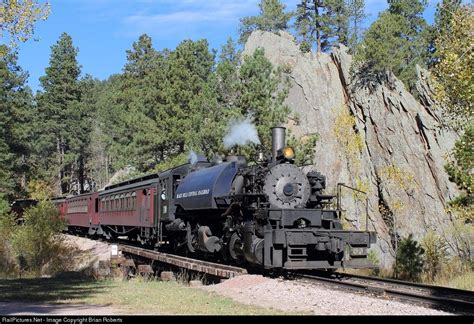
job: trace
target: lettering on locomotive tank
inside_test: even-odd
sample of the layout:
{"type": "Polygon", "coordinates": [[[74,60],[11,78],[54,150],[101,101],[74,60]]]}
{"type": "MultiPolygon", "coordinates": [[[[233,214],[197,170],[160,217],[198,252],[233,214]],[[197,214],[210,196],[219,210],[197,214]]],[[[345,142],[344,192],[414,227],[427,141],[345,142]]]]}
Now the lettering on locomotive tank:
{"type": "Polygon", "coordinates": [[[208,195],[210,193],[210,189],[201,189],[203,190],[195,191],[194,191],[182,193],[177,194],[176,199],[193,197],[194,196],[208,195]]]}

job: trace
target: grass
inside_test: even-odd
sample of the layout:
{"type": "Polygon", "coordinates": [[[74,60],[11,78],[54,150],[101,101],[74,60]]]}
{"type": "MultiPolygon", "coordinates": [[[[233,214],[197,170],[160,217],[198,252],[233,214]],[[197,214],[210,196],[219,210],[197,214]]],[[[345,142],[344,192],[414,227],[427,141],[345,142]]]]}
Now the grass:
{"type": "Polygon", "coordinates": [[[440,279],[436,280],[433,284],[443,286],[454,288],[467,290],[474,291],[474,271],[469,271],[471,272],[462,273],[450,278],[444,279],[440,279]]]}
{"type": "MultiPolygon", "coordinates": [[[[453,271],[449,272],[445,270],[440,274],[436,277],[434,281],[428,279],[422,274],[420,282],[422,283],[439,286],[448,287],[467,290],[474,291],[474,270],[461,269],[461,271],[457,272],[453,271]]],[[[375,276],[372,270],[368,269],[345,269],[343,270],[339,270],[339,272],[350,274],[360,275],[365,276],[375,276]]],[[[378,275],[378,277],[387,278],[393,278],[393,273],[386,271],[381,271],[378,275]]]]}
{"type": "Polygon", "coordinates": [[[279,311],[240,304],[219,295],[199,289],[187,287],[176,282],[146,281],[139,280],[123,281],[102,280],[98,281],[75,279],[39,278],[35,279],[0,279],[0,301],[40,302],[53,303],[106,305],[115,308],[124,314],[175,314],[192,315],[196,314],[203,315],[284,315],[285,313],[279,311]]]}

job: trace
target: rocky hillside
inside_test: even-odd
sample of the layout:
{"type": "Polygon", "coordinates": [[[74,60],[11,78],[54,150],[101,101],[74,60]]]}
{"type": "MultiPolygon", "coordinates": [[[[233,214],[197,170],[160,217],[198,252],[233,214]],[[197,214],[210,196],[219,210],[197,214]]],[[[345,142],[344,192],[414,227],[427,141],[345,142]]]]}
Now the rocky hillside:
{"type": "MultiPolygon", "coordinates": [[[[314,158],[315,168],[327,176],[328,192],[335,192],[337,183],[341,182],[364,191],[368,192],[369,230],[376,230],[378,237],[376,249],[382,266],[389,266],[394,260],[394,233],[403,238],[412,232],[416,240],[421,240],[430,227],[449,240],[450,217],[445,211],[445,206],[457,193],[455,185],[449,181],[444,168],[446,154],[453,146],[457,135],[441,128],[426,71],[419,70],[417,87],[421,99],[416,99],[406,90],[401,82],[395,79],[395,86],[376,85],[370,89],[358,86],[356,80],[351,80],[350,69],[352,58],[345,47],[336,48],[331,55],[325,54],[302,53],[291,35],[283,32],[279,35],[258,31],[250,35],[243,54],[249,54],[259,47],[264,48],[267,58],[276,66],[280,66],[290,79],[291,87],[287,101],[293,112],[287,126],[298,138],[315,132],[320,135],[314,158]]],[[[343,189],[343,206],[346,211],[346,228],[365,228],[365,198],[343,189]]]]}

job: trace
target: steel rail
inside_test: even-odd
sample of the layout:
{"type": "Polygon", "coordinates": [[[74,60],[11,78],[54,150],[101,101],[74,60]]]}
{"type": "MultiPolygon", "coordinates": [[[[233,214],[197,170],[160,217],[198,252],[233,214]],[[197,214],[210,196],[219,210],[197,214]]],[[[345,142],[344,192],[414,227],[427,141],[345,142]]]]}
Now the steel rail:
{"type": "Polygon", "coordinates": [[[380,295],[402,301],[407,302],[415,302],[424,306],[443,309],[463,314],[474,315],[474,292],[465,290],[414,283],[397,280],[338,273],[334,276],[330,277],[322,275],[316,275],[304,274],[298,273],[295,277],[310,282],[317,282],[334,285],[350,290],[380,295]]]}

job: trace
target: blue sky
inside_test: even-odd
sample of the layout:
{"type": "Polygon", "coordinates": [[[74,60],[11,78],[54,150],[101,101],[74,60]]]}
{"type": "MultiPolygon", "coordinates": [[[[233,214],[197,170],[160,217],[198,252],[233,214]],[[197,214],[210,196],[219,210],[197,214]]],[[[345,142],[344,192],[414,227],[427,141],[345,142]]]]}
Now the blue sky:
{"type": "MultiPolygon", "coordinates": [[[[257,14],[259,0],[110,0],[51,0],[51,14],[47,20],[38,22],[35,26],[35,37],[38,41],[30,40],[20,46],[19,63],[25,71],[29,72],[29,85],[35,91],[39,89],[39,77],[43,75],[49,61],[50,48],[58,39],[62,32],[67,32],[72,36],[75,46],[79,48],[78,60],[82,67],[83,75],[88,73],[99,79],[105,79],[112,74],[120,72],[126,61],[126,52],[142,33],[151,35],[155,49],[174,48],[183,40],[189,38],[194,40],[205,38],[209,41],[211,48],[219,49],[226,41],[228,37],[238,38],[239,18],[257,14]]],[[[366,23],[366,27],[377,17],[378,13],[387,7],[387,0],[366,0],[366,11],[369,15],[366,23]]],[[[436,4],[440,0],[430,0],[425,16],[428,21],[432,22],[436,4]]],[[[299,0],[282,0],[290,11],[294,9],[299,0]]]]}

